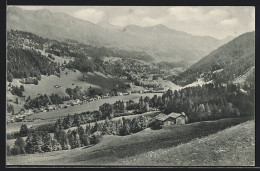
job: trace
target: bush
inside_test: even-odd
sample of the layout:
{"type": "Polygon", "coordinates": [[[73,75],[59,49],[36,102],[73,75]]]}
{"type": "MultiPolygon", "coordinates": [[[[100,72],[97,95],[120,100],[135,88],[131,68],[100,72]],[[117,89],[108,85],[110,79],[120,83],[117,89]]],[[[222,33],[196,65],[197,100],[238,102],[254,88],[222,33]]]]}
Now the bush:
{"type": "Polygon", "coordinates": [[[98,131],[97,131],[91,135],[90,140],[91,144],[96,144],[100,142],[102,138],[102,132],[98,131]]]}
{"type": "Polygon", "coordinates": [[[16,146],[14,146],[11,150],[11,155],[19,155],[20,153],[20,148],[16,146]]]}

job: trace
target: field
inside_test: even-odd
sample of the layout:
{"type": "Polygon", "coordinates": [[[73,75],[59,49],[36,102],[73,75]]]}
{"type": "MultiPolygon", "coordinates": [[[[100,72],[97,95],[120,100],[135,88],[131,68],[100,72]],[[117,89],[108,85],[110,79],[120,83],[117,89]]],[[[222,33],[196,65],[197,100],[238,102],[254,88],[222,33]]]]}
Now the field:
{"type": "MultiPolygon", "coordinates": [[[[142,165],[141,161],[142,155],[146,155],[152,153],[152,151],[161,150],[167,148],[178,149],[186,143],[187,145],[187,152],[186,157],[192,157],[192,152],[199,152],[203,154],[208,151],[211,147],[210,143],[219,139],[220,146],[215,147],[214,149],[219,150],[225,147],[227,151],[232,151],[236,150],[239,154],[236,156],[237,153],[232,152],[234,158],[230,158],[230,161],[242,161],[241,157],[242,153],[248,155],[247,150],[251,152],[252,148],[254,148],[254,144],[252,144],[252,136],[254,136],[254,120],[223,131],[222,130],[246,121],[250,118],[230,118],[228,119],[223,119],[215,121],[208,121],[200,122],[184,125],[175,125],[158,130],[146,129],[136,134],[125,136],[114,136],[110,135],[104,136],[100,143],[89,148],[83,147],[71,150],[51,152],[38,154],[32,154],[7,157],[7,164],[10,165],[60,165],[139,165],[133,161],[135,158],[140,160],[139,164],[142,165]],[[207,144],[202,142],[207,142],[206,140],[210,141],[207,144]],[[240,146],[245,147],[243,150],[240,146]],[[235,141],[235,145],[231,143],[235,141]],[[127,163],[128,159],[130,163],[127,163]]],[[[224,158],[228,156],[216,151],[211,153],[213,158],[216,155],[218,159],[224,158]]],[[[244,158],[244,162],[245,163],[237,163],[237,165],[247,164],[252,165],[252,162],[247,163],[247,159],[251,160],[255,156],[252,153],[252,157],[244,158]]],[[[157,158],[157,164],[164,161],[158,159],[169,159],[163,156],[157,158]]],[[[179,154],[173,158],[185,159],[185,156],[181,158],[182,153],[175,153],[179,154]]],[[[175,166],[179,163],[173,160],[169,165],[175,166]]],[[[222,164],[220,163],[213,163],[209,160],[206,165],[222,164]]],[[[147,160],[151,162],[154,161],[147,158],[142,160],[147,160]]],[[[199,160],[200,156],[195,158],[199,160]]],[[[200,165],[204,163],[197,163],[200,165]]]]}
{"type": "MultiPolygon", "coordinates": [[[[101,88],[105,90],[110,90],[115,87],[116,87],[116,85],[120,86],[126,83],[129,83],[129,81],[125,79],[112,77],[113,76],[107,76],[101,73],[97,72],[84,74],[77,70],[75,72],[71,70],[67,69],[63,70],[65,71],[61,71],[61,77],[58,77],[54,75],[48,76],[46,76],[42,75],[41,82],[40,80],[38,85],[30,84],[24,84],[25,91],[24,94],[26,97],[31,96],[31,98],[34,98],[39,94],[37,93],[51,95],[52,93],[56,93],[61,96],[69,96],[65,93],[66,88],[74,88],[77,86],[82,87],[82,90],[87,89],[90,87],[101,88]],[[83,76],[88,80],[84,82],[79,79],[83,76]],[[55,84],[56,85],[62,86],[59,88],[54,88],[55,84]]],[[[18,79],[14,79],[12,83],[12,85],[20,86],[21,84],[18,79]]]]}
{"type": "MultiPolygon", "coordinates": [[[[69,96],[65,93],[66,88],[74,88],[77,86],[82,87],[82,91],[88,89],[90,86],[94,88],[100,88],[106,91],[110,91],[112,89],[118,86],[119,87],[127,83],[130,83],[130,81],[126,79],[114,77],[110,75],[105,75],[99,72],[89,73],[83,73],[77,70],[75,72],[71,70],[67,69],[63,70],[65,71],[61,71],[61,76],[59,77],[52,75],[48,76],[42,75],[38,85],[30,84],[23,84],[24,85],[25,90],[24,94],[27,98],[30,94],[31,98],[34,98],[39,94],[37,93],[51,95],[52,93],[56,93],[61,96],[69,96]],[[83,74],[86,79],[86,81],[81,81],[83,74]],[[54,88],[55,84],[56,85],[62,86],[59,88],[54,88]]],[[[137,86],[132,85],[130,89],[129,88],[130,91],[134,90],[139,91],[139,90],[143,90],[144,88],[137,86]]],[[[15,86],[18,86],[22,85],[19,81],[19,79],[13,79],[12,83],[11,84],[15,86]]]]}
{"type": "Polygon", "coordinates": [[[217,133],[203,138],[194,140],[188,143],[179,145],[177,147],[173,147],[152,151],[120,160],[116,162],[117,164],[132,165],[139,165],[143,166],[147,165],[164,166],[203,166],[201,165],[208,166],[254,166],[255,162],[255,125],[254,121],[249,121],[217,133]]]}
{"type": "Polygon", "coordinates": [[[146,97],[144,96],[153,97],[155,94],[160,95],[163,93],[148,93],[142,94],[136,93],[131,95],[123,96],[115,96],[107,98],[97,100],[92,102],[88,102],[81,105],[75,106],[71,106],[67,108],[54,110],[55,111],[43,112],[39,113],[26,117],[29,119],[38,119],[33,122],[19,122],[11,123],[7,124],[7,133],[13,132],[19,130],[21,125],[25,124],[29,127],[33,126],[47,123],[55,121],[57,118],[67,116],[68,114],[72,115],[76,113],[79,113],[87,111],[99,110],[99,106],[100,106],[105,103],[109,103],[112,104],[117,101],[120,100],[126,101],[131,100],[138,102],[138,101],[141,96],[146,97]]]}

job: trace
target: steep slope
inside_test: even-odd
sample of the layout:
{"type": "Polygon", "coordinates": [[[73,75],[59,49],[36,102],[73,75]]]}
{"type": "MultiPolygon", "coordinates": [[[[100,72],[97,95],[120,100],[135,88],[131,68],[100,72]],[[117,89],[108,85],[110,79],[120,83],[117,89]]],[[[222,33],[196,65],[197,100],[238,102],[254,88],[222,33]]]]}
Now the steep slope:
{"type": "Polygon", "coordinates": [[[232,82],[236,78],[243,74],[249,69],[255,65],[255,32],[249,32],[239,36],[228,43],[215,50],[205,57],[198,62],[193,65],[184,72],[172,81],[180,85],[186,85],[195,81],[199,78],[204,78],[205,81],[213,80],[217,82],[232,82]]]}
{"type": "Polygon", "coordinates": [[[100,23],[97,25],[87,21],[75,18],[67,14],[61,13],[53,13],[47,10],[36,10],[34,11],[26,10],[16,7],[9,7],[7,10],[7,29],[12,29],[25,31],[34,33],[47,38],[66,39],[72,39],[81,42],[101,46],[117,47],[122,49],[139,50],[145,51],[150,54],[159,61],[179,61],[182,59],[189,61],[191,64],[197,61],[227,41],[228,40],[218,40],[212,37],[206,36],[196,36],[171,29],[163,25],[159,25],[148,27],[141,27],[132,25],[126,26],[123,28],[113,26],[107,23],[100,23]]]}

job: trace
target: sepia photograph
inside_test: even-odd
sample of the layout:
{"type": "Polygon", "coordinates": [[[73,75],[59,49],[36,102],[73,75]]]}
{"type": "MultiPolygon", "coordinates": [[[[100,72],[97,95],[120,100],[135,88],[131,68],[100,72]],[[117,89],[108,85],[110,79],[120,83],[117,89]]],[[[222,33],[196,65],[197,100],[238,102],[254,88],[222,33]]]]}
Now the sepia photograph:
{"type": "Polygon", "coordinates": [[[95,6],[7,5],[6,10],[6,146],[6,166],[74,166],[93,167],[148,167],[157,166],[161,167],[198,166],[255,166],[255,6],[95,6]]]}

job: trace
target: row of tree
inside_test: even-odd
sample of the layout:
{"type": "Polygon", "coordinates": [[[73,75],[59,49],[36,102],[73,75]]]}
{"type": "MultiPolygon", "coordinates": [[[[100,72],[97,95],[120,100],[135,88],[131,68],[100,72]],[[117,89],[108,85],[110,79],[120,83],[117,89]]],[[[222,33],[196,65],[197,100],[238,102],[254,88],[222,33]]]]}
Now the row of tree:
{"type": "Polygon", "coordinates": [[[48,105],[54,104],[58,105],[59,104],[63,104],[64,101],[70,100],[71,99],[67,96],[61,97],[57,94],[52,93],[49,97],[47,94],[41,95],[43,94],[41,94],[36,97],[32,99],[31,98],[29,95],[24,106],[26,110],[27,109],[32,108],[37,108],[44,107],[48,105]]]}
{"type": "MultiPolygon", "coordinates": [[[[143,116],[131,119],[127,119],[123,118],[116,121],[113,121],[107,118],[104,122],[99,122],[101,123],[96,122],[94,126],[91,127],[90,124],[87,124],[85,130],[82,125],[75,129],[66,131],[61,129],[56,129],[53,137],[46,131],[33,131],[27,130],[27,137],[25,141],[21,136],[18,136],[15,142],[13,147],[7,146],[7,155],[29,154],[46,152],[62,150],[68,150],[76,148],[95,144],[99,143],[103,135],[118,135],[123,136],[135,133],[140,131],[148,127],[151,122],[150,118],[143,116]]],[[[23,125],[23,130],[28,127],[25,125],[23,125]]]]}

